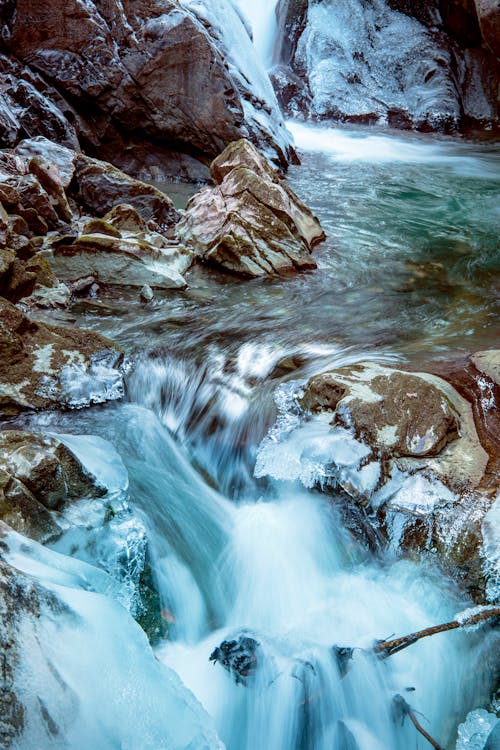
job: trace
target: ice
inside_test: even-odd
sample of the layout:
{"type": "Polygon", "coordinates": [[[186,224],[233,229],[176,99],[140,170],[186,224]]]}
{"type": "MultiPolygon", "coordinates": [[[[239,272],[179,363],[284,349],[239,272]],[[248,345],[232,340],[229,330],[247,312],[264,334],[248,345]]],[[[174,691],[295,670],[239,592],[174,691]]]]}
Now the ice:
{"type": "Polygon", "coordinates": [[[98,483],[106,487],[109,492],[125,492],[128,488],[128,473],[122,460],[115,448],[110,442],[98,436],[90,435],[54,434],[54,436],[70,449],[87,470],[96,477],[98,483]]]}
{"type": "Polygon", "coordinates": [[[458,729],[458,738],[456,750],[484,750],[488,736],[498,721],[496,715],[483,709],[479,709],[469,713],[464,723],[461,724],[458,729]]]}
{"type": "Polygon", "coordinates": [[[273,51],[276,33],[277,32],[276,11],[277,0],[236,0],[239,7],[248,21],[252,30],[253,42],[258,58],[266,68],[270,67],[273,61],[273,51]]]}
{"type": "Polygon", "coordinates": [[[449,51],[438,43],[418,21],[403,14],[391,10],[385,0],[377,0],[367,3],[362,0],[329,0],[321,3],[310,3],[306,28],[298,43],[296,64],[306,70],[313,99],[313,113],[321,117],[368,116],[384,122],[390,110],[406,111],[416,122],[429,122],[434,126],[457,122],[460,116],[460,104],[451,71],[451,57],[449,51]]]}
{"type": "Polygon", "coordinates": [[[223,750],[209,717],[173,671],[159,663],[154,657],[144,633],[120,605],[105,595],[114,584],[105,574],[86,564],[57,554],[9,533],[4,539],[9,550],[4,556],[17,570],[27,572],[40,593],[41,609],[39,616],[24,615],[17,638],[20,660],[16,670],[14,688],[25,709],[25,729],[15,745],[15,750],[58,750],[63,747],[69,750],[117,750],[223,750]],[[95,584],[95,592],[89,587],[90,580],[95,584]]]}
{"type": "MultiPolygon", "coordinates": [[[[230,0],[181,0],[182,7],[211,25],[211,32],[216,38],[217,47],[224,56],[231,74],[238,83],[238,88],[243,94],[241,101],[250,130],[258,134],[262,149],[266,152],[266,142],[276,142],[285,154],[291,142],[290,135],[286,129],[274,91],[263,64],[258,55],[239,12],[230,0]]],[[[273,156],[270,150],[268,156],[273,156]]]]}
{"type": "Polygon", "coordinates": [[[483,520],[482,529],[483,542],[481,552],[483,560],[483,567],[487,581],[487,585],[486,592],[488,600],[493,603],[500,602],[500,495],[495,501],[483,520]]]}

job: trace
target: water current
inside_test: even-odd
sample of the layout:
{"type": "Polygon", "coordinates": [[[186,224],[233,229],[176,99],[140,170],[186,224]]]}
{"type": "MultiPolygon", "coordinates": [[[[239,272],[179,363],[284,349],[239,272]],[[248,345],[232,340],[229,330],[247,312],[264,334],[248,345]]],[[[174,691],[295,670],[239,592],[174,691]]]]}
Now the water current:
{"type": "MultiPolygon", "coordinates": [[[[285,279],[241,281],[203,267],[191,270],[185,292],[156,292],[154,301],[143,305],[134,290],[103,292],[98,300],[84,300],[70,312],[56,315],[58,322],[75,322],[113,337],[125,347],[130,361],[125,401],[80,412],[33,417],[30,424],[59,433],[98,435],[113,444],[128,471],[130,503],[149,541],[150,565],[169,629],[155,646],[158,659],[175,670],[211,715],[227,750],[400,750],[428,748],[428,741],[396,710],[395,696],[403,696],[442,747],[453,748],[458,727],[470,709],[485,705],[493,687],[496,640],[487,632],[453,632],[430,638],[382,662],[370,652],[374,641],[448,620],[473,602],[444,576],[436,560],[412,561],[346,527],[337,499],[273,471],[257,479],[253,473],[261,444],[276,419],[275,395],[330,367],[368,360],[419,365],[493,345],[498,308],[499,159],[490,143],[354,129],[317,129],[290,122],[303,164],[291,169],[288,181],[319,217],[329,238],[315,252],[318,269],[285,279]],[[215,648],[230,640],[244,644],[250,665],[241,678],[208,659],[215,648]]],[[[113,730],[111,747],[159,748],[113,730]]],[[[136,673],[140,692],[158,689],[147,673],[136,673]]],[[[266,465],[283,462],[283,454],[267,445],[266,465]]]]}

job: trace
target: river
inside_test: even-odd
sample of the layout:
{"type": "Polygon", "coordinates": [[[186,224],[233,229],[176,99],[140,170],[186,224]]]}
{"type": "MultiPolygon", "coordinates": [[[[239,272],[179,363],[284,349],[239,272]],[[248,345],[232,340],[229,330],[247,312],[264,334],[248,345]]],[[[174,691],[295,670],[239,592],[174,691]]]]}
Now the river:
{"type": "MultiPolygon", "coordinates": [[[[416,366],[492,345],[498,312],[497,234],[500,200],[499,159],[489,142],[351,128],[316,128],[290,123],[303,163],[290,169],[289,184],[319,217],[329,238],[314,251],[318,269],[280,280],[241,281],[201,267],[190,272],[185,292],[157,292],[152,303],[142,304],[134,291],[114,290],[54,317],[106,333],[125,347],[130,364],[124,401],[88,410],[28,417],[22,423],[59,433],[97,435],[113,444],[128,470],[130,503],[147,534],[152,572],[169,625],[168,636],[155,644],[157,658],[175,670],[208,711],[227,750],[403,750],[430,746],[408,720],[394,714],[394,696],[403,696],[442,747],[453,748],[458,724],[492,692],[495,636],[466,631],[435,636],[381,662],[371,651],[374,641],[446,621],[473,604],[442,572],[437,562],[403,559],[397,550],[366,542],[366,536],[347,528],[335,497],[288,477],[284,453],[264,439],[277,418],[276,398],[287,417],[286,393],[313,373],[367,359],[416,366]],[[220,643],[243,636],[255,643],[250,674],[240,680],[208,658],[220,643]],[[355,649],[344,664],[334,646],[355,649]],[[255,477],[256,460],[268,468],[255,477]]],[[[152,748],[156,746],[111,731],[110,747],[152,748]]],[[[85,528],[71,552],[85,559],[85,528]]],[[[79,453],[92,464],[95,451],[82,442],[79,453]]],[[[140,691],[154,690],[142,673],[136,675],[140,691]]],[[[81,741],[100,742],[98,727],[81,741]]]]}

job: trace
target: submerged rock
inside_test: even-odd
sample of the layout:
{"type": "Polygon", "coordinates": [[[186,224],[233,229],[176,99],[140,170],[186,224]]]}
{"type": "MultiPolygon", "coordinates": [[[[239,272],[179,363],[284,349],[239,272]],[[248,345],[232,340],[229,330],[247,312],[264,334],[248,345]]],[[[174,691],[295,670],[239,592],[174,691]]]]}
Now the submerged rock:
{"type": "Polygon", "coordinates": [[[211,165],[211,174],[216,186],[204,188],[189,201],[185,214],[176,228],[177,235],[201,260],[209,262],[241,275],[255,277],[316,267],[310,251],[325,236],[318,220],[281,179],[278,174],[248,141],[241,140],[231,144],[211,165]]]}
{"type": "Polygon", "coordinates": [[[26,408],[30,409],[49,408],[60,405],[79,406],[115,398],[121,395],[122,382],[119,369],[123,356],[122,350],[113,342],[94,332],[48,325],[32,320],[5,299],[0,298],[0,414],[10,414],[26,408]]]}
{"type": "Polygon", "coordinates": [[[236,640],[226,640],[213,650],[209,658],[212,662],[221,664],[228,672],[234,676],[236,683],[245,682],[246,678],[254,673],[258,664],[258,655],[260,648],[259,642],[254,638],[248,635],[240,635],[236,640]]]}

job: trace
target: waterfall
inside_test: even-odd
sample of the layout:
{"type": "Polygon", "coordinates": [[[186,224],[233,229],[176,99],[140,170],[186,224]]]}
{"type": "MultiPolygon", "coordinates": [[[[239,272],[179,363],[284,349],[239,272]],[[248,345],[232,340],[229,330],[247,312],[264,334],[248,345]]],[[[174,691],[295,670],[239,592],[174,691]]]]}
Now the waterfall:
{"type": "Polygon", "coordinates": [[[253,42],[258,58],[266,69],[271,67],[273,60],[274,43],[277,29],[276,17],[275,13],[277,4],[277,0],[235,0],[238,6],[248,21],[252,30],[253,42]]]}

